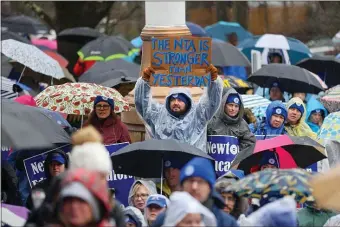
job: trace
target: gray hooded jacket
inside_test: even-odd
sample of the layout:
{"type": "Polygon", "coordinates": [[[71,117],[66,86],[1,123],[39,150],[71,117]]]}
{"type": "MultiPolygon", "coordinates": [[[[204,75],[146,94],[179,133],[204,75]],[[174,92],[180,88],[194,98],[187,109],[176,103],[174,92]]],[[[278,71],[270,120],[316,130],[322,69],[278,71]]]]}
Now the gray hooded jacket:
{"type": "Polygon", "coordinates": [[[245,149],[252,145],[254,145],[256,141],[255,136],[251,132],[246,121],[243,119],[244,111],[244,107],[242,97],[243,96],[239,95],[241,102],[239,113],[237,117],[233,118],[227,115],[224,110],[226,101],[230,94],[238,94],[234,88],[230,88],[223,96],[220,107],[218,111],[211,121],[208,126],[208,135],[223,135],[234,136],[238,138],[239,142],[239,147],[240,151],[245,149]]]}
{"type": "Polygon", "coordinates": [[[128,202],[129,206],[133,206],[132,198],[133,196],[133,189],[136,183],[140,183],[145,186],[148,190],[149,191],[149,195],[157,194],[157,191],[156,186],[154,182],[149,180],[136,180],[132,185],[129,192],[128,202]]]}
{"type": "Polygon", "coordinates": [[[151,89],[148,83],[141,78],[138,78],[135,88],[135,104],[138,114],[144,119],[146,127],[151,137],[155,139],[172,139],[187,143],[195,146],[203,151],[206,151],[206,134],[207,124],[212,118],[220,106],[222,96],[223,82],[219,77],[216,81],[213,81],[209,87],[205,89],[204,93],[197,104],[193,102],[189,89],[185,88],[172,88],[166,99],[165,105],[156,102],[150,95],[151,89]],[[186,113],[180,117],[176,117],[169,113],[167,106],[170,101],[170,96],[177,93],[181,93],[187,96],[191,103],[188,105],[188,109],[186,113]]]}

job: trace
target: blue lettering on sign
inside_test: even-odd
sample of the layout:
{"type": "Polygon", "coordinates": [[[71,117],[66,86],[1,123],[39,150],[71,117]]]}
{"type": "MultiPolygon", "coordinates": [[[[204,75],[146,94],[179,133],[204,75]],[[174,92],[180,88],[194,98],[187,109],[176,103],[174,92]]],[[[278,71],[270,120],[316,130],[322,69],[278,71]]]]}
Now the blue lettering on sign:
{"type": "Polygon", "coordinates": [[[219,176],[227,172],[230,168],[232,163],[236,156],[239,152],[239,142],[237,138],[232,136],[216,135],[212,135],[207,137],[207,153],[212,157],[215,159],[215,170],[219,176]]]}
{"type": "Polygon", "coordinates": [[[199,87],[203,86],[205,87],[210,85],[211,81],[210,75],[194,75],[193,68],[203,68],[208,67],[210,63],[208,61],[210,51],[209,40],[203,39],[197,41],[198,45],[196,46],[196,41],[190,38],[181,37],[181,38],[170,39],[156,38],[152,38],[152,57],[151,66],[156,68],[165,65],[169,65],[167,69],[168,70],[167,75],[154,73],[152,85],[167,86],[194,86],[199,87]],[[180,78],[178,77],[189,77],[187,78],[180,78]]]}
{"type": "MultiPolygon", "coordinates": [[[[24,165],[26,172],[31,188],[41,181],[46,179],[44,168],[44,162],[48,153],[56,149],[54,149],[45,152],[41,154],[34,156],[24,160],[24,165]]],[[[126,206],[128,206],[128,196],[129,190],[134,181],[134,177],[121,174],[115,174],[113,170],[107,177],[108,184],[109,188],[115,188],[116,192],[116,197],[120,202],[126,206]]],[[[118,144],[104,145],[108,151],[110,155],[115,152],[124,147],[130,143],[120,143],[118,144]]],[[[71,145],[67,145],[58,148],[62,150],[66,153],[70,152],[71,148],[71,145]]]]}

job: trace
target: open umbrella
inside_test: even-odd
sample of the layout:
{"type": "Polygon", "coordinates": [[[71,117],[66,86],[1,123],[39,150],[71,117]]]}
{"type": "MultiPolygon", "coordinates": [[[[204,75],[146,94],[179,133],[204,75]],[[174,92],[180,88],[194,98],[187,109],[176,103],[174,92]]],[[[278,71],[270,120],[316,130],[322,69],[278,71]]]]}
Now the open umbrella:
{"type": "Polygon", "coordinates": [[[130,42],[121,37],[115,36],[104,36],[96,39],[88,43],[79,50],[78,53],[79,57],[83,60],[108,61],[110,60],[124,58],[132,55],[135,53],[139,52],[139,49],[134,47],[130,42]]]}
{"type": "Polygon", "coordinates": [[[267,151],[274,152],[278,155],[279,163],[280,168],[285,169],[298,167],[305,168],[327,157],[325,154],[324,147],[320,144],[312,139],[308,137],[297,137],[285,135],[281,135],[270,139],[261,140],[257,140],[255,146],[254,150],[246,150],[246,152],[240,152],[236,157],[232,165],[233,166],[244,171],[247,175],[250,173],[252,168],[258,166],[263,156],[267,151]]]}
{"type": "Polygon", "coordinates": [[[243,103],[245,108],[254,109],[252,108],[260,107],[264,107],[265,110],[267,107],[271,102],[271,101],[261,96],[257,95],[242,95],[243,103]]]}
{"type": "Polygon", "coordinates": [[[97,62],[87,71],[79,78],[80,83],[81,82],[89,82],[94,83],[101,84],[109,80],[116,79],[120,78],[118,79],[124,78],[128,80],[128,78],[133,78],[138,79],[139,77],[140,70],[140,66],[134,63],[131,63],[126,61],[122,59],[114,59],[116,60],[101,62],[97,62]]]}
{"type": "Polygon", "coordinates": [[[86,37],[97,38],[101,36],[105,36],[105,34],[99,32],[99,31],[89,27],[72,27],[74,28],[69,28],[62,31],[58,34],[58,41],[61,37],[61,39],[70,39],[73,37],[86,37]]]}
{"type": "Polygon", "coordinates": [[[243,66],[250,67],[250,63],[248,59],[235,47],[229,43],[214,39],[212,41],[212,64],[223,67],[224,66],[243,66]]]}
{"type": "Polygon", "coordinates": [[[251,38],[246,39],[240,43],[239,42],[238,48],[246,55],[248,59],[251,59],[251,50],[258,50],[262,52],[264,48],[277,49],[282,49],[287,50],[291,64],[295,64],[304,58],[308,58],[312,56],[312,54],[309,49],[305,44],[298,40],[293,38],[287,37],[280,35],[269,34],[265,34],[261,36],[254,36],[251,38]]]}
{"type": "Polygon", "coordinates": [[[330,140],[340,141],[340,111],[329,114],[325,119],[320,129],[318,136],[318,142],[319,142],[325,146],[327,145],[326,142],[330,140]]]}
{"type": "Polygon", "coordinates": [[[83,115],[87,115],[92,111],[95,98],[99,95],[109,98],[113,98],[115,106],[114,111],[116,112],[129,111],[129,105],[123,98],[119,92],[112,88],[104,87],[96,84],[90,83],[66,83],[61,85],[51,86],[47,88],[36,96],[35,99],[38,106],[55,111],[68,114],[83,115]]]}
{"type": "Polygon", "coordinates": [[[199,25],[191,22],[186,22],[186,24],[190,31],[192,35],[192,36],[201,37],[208,37],[208,35],[206,31],[199,25]]]}
{"type": "Polygon", "coordinates": [[[326,91],[324,96],[320,99],[321,102],[329,112],[335,112],[340,111],[340,85],[336,85],[338,86],[333,87],[326,91]]]}
{"type": "MultiPolygon", "coordinates": [[[[9,208],[5,206],[7,204],[1,204],[1,225],[4,226],[15,226],[17,227],[24,226],[26,222],[27,217],[25,218],[19,215],[14,212],[9,208]]],[[[26,207],[25,209],[27,210],[26,207]]],[[[23,206],[22,208],[24,208],[23,206]]]]}
{"type": "Polygon", "coordinates": [[[50,31],[49,30],[48,26],[44,24],[40,21],[34,18],[23,15],[18,15],[20,16],[12,16],[4,18],[2,18],[1,23],[1,27],[13,32],[21,33],[34,34],[46,34],[50,31]]]}
{"type": "Polygon", "coordinates": [[[1,40],[13,39],[14,40],[28,44],[31,44],[31,41],[26,38],[19,35],[19,34],[8,31],[2,31],[1,34],[1,40]]]}
{"type": "Polygon", "coordinates": [[[1,52],[8,57],[14,60],[36,72],[53,77],[53,78],[60,79],[64,77],[64,74],[58,62],[46,54],[38,48],[32,45],[22,43],[15,40],[10,39],[1,41],[1,48],[2,46],[1,52]]]}
{"type": "Polygon", "coordinates": [[[2,99],[2,122],[1,126],[2,134],[2,143],[8,146],[14,147],[16,149],[25,149],[43,147],[50,147],[57,143],[70,143],[70,137],[66,132],[56,121],[52,119],[44,112],[39,108],[23,105],[11,100],[2,99]]]}
{"type": "Polygon", "coordinates": [[[129,145],[112,154],[111,157],[115,174],[119,173],[134,176],[148,178],[158,178],[162,175],[163,163],[164,161],[169,159],[178,161],[179,163],[183,165],[193,158],[197,156],[209,159],[214,163],[214,159],[212,158],[206,153],[191,145],[172,140],[161,140],[151,139],[141,142],[137,142],[129,145]]]}
{"type": "Polygon", "coordinates": [[[296,64],[298,66],[306,69],[320,76],[323,81],[329,86],[334,86],[340,84],[340,79],[339,75],[340,67],[340,59],[337,59],[333,56],[326,56],[314,55],[313,57],[301,60],[301,61],[296,64]]]}
{"type": "Polygon", "coordinates": [[[234,76],[225,75],[219,76],[222,78],[224,85],[224,87],[231,87],[237,90],[240,89],[249,89],[254,87],[250,83],[239,78],[234,76]]]}
{"type": "Polygon", "coordinates": [[[281,198],[288,195],[293,196],[298,203],[313,202],[314,198],[312,195],[312,191],[311,186],[308,184],[312,177],[312,175],[306,171],[301,169],[292,169],[288,170],[272,169],[267,169],[249,175],[242,179],[236,182],[230,186],[230,190],[236,193],[238,196],[243,197],[263,199],[273,198],[281,198]]]}
{"type": "Polygon", "coordinates": [[[283,87],[285,91],[293,93],[293,92],[297,92],[312,93],[316,94],[325,89],[323,84],[320,79],[318,80],[315,75],[307,70],[294,65],[278,64],[270,64],[264,66],[260,69],[253,73],[247,80],[256,84],[260,86],[269,88],[274,82],[278,82],[283,87]]]}
{"type": "Polygon", "coordinates": [[[236,33],[239,41],[243,41],[244,40],[252,37],[252,34],[242,27],[239,23],[234,22],[230,22],[220,21],[212,25],[205,27],[205,29],[209,35],[213,38],[219,39],[225,41],[227,41],[227,36],[232,33],[236,33]]]}

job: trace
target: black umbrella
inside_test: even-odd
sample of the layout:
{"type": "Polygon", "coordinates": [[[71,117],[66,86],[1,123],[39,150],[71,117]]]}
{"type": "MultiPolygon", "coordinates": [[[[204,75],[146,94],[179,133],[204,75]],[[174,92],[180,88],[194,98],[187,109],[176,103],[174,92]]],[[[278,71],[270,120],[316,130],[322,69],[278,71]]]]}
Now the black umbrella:
{"type": "Polygon", "coordinates": [[[84,60],[92,60],[105,61],[112,60],[116,58],[121,58],[130,54],[136,49],[130,42],[121,37],[115,36],[103,36],[105,37],[100,37],[88,43],[84,46],[78,51],[78,55],[84,60]]]}
{"type": "Polygon", "coordinates": [[[66,132],[56,121],[51,118],[40,108],[23,105],[13,101],[12,100],[2,99],[2,122],[1,126],[2,134],[2,143],[15,148],[16,149],[26,149],[42,147],[43,148],[50,147],[54,144],[70,143],[70,137],[66,132]]]}
{"type": "Polygon", "coordinates": [[[58,37],[65,37],[76,36],[89,37],[96,38],[106,35],[104,34],[99,32],[99,31],[92,28],[86,27],[75,27],[73,28],[69,28],[62,31],[58,34],[58,37]]]}
{"type": "Polygon", "coordinates": [[[158,178],[162,175],[163,163],[164,161],[169,159],[178,161],[183,166],[195,156],[206,158],[210,160],[214,163],[214,159],[212,158],[206,153],[193,146],[173,140],[161,140],[151,139],[141,142],[137,142],[127,146],[116,152],[111,155],[111,159],[113,163],[113,167],[116,174],[125,174],[138,177],[149,178],[158,178]]]}
{"type": "Polygon", "coordinates": [[[138,79],[140,71],[140,66],[134,63],[128,62],[122,59],[117,59],[110,61],[103,61],[97,62],[87,71],[79,78],[79,82],[85,82],[96,83],[101,84],[110,80],[115,80],[120,79],[117,81],[129,81],[133,80],[135,81],[138,79]]]}
{"type": "Polygon", "coordinates": [[[19,35],[19,34],[8,31],[4,31],[2,32],[1,33],[1,40],[13,39],[18,41],[21,42],[28,44],[32,44],[31,41],[26,38],[19,35]]]}
{"type": "Polygon", "coordinates": [[[32,34],[46,34],[50,31],[49,30],[48,26],[44,24],[40,21],[34,18],[22,15],[18,16],[12,16],[2,19],[1,24],[2,28],[7,28],[7,30],[14,32],[32,34]]]}
{"type": "Polygon", "coordinates": [[[298,66],[306,69],[314,73],[319,75],[324,82],[330,87],[340,84],[340,79],[339,75],[340,69],[340,59],[337,59],[333,56],[323,56],[315,55],[311,58],[307,58],[302,60],[296,64],[298,66]]]}
{"type": "Polygon", "coordinates": [[[216,66],[222,66],[220,67],[227,66],[241,66],[250,67],[250,63],[246,56],[234,46],[226,42],[222,41],[212,40],[212,64],[216,66]]]}
{"type": "Polygon", "coordinates": [[[275,82],[279,82],[280,86],[286,91],[291,93],[298,92],[311,93],[316,94],[324,90],[321,79],[318,79],[316,75],[312,73],[307,70],[294,65],[278,64],[270,64],[264,66],[260,69],[251,75],[247,80],[256,84],[260,86],[269,88],[275,82]]]}

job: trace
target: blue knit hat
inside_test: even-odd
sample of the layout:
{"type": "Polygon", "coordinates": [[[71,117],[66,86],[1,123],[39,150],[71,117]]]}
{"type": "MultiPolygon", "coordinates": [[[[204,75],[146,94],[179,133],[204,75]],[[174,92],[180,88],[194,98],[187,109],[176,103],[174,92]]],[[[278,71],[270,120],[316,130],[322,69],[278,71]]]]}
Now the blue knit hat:
{"type": "Polygon", "coordinates": [[[275,109],[274,107],[272,114],[270,115],[278,114],[276,115],[280,115],[284,117],[284,119],[287,119],[287,110],[285,108],[277,107],[275,109]]]}
{"type": "Polygon", "coordinates": [[[283,90],[281,86],[280,87],[280,83],[276,82],[273,82],[271,85],[269,90],[271,90],[271,88],[275,87],[279,88],[282,93],[283,91],[283,90]]]}
{"type": "Polygon", "coordinates": [[[109,104],[112,110],[114,109],[114,101],[113,99],[102,96],[97,96],[95,100],[94,101],[94,107],[97,103],[101,102],[105,102],[109,104]]]}
{"type": "Polygon", "coordinates": [[[190,101],[189,100],[187,96],[185,94],[181,93],[176,93],[178,94],[173,94],[172,93],[171,98],[176,99],[178,99],[185,103],[186,106],[188,106],[190,101]]]}
{"type": "Polygon", "coordinates": [[[230,103],[234,103],[239,105],[241,104],[241,100],[238,94],[230,94],[227,99],[226,102],[226,104],[230,103]]]}
{"type": "Polygon", "coordinates": [[[264,151],[260,153],[264,153],[263,154],[260,164],[260,167],[266,165],[270,165],[268,164],[272,165],[277,166],[275,167],[279,168],[279,162],[276,152],[270,151],[264,151]]]}
{"type": "Polygon", "coordinates": [[[184,166],[183,165],[181,162],[174,158],[170,158],[164,161],[164,169],[171,168],[180,169],[184,166]]]}
{"type": "Polygon", "coordinates": [[[214,168],[210,160],[203,158],[199,157],[195,157],[190,161],[181,169],[180,178],[180,183],[183,184],[183,183],[187,178],[194,177],[199,177],[207,181],[211,189],[213,188],[216,180],[216,176],[215,173],[214,168]]]}
{"type": "Polygon", "coordinates": [[[305,110],[304,109],[303,105],[300,103],[296,103],[292,104],[289,108],[295,108],[301,112],[301,115],[303,115],[305,110]]]}

